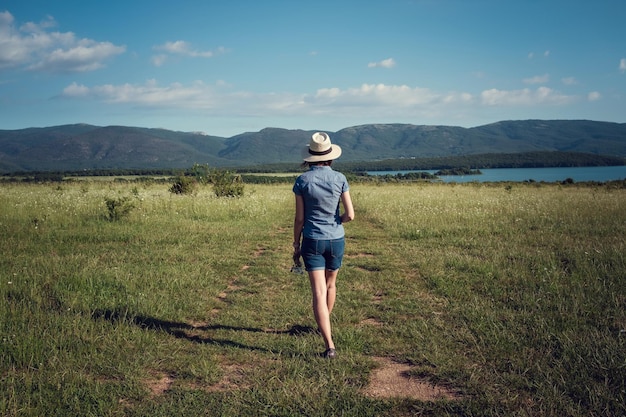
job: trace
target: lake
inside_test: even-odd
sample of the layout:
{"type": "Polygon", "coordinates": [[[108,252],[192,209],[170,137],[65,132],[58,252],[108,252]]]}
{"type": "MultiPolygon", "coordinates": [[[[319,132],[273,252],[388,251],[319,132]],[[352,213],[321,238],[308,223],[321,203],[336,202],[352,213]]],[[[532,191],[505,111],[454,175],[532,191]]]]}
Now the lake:
{"type": "MultiPolygon", "coordinates": [[[[577,182],[596,181],[601,182],[626,179],[626,166],[604,166],[602,167],[571,167],[537,168],[513,168],[481,169],[482,175],[454,176],[440,176],[439,179],[444,182],[502,182],[506,181],[515,182],[522,182],[532,180],[538,182],[560,182],[570,178],[577,182]]],[[[369,175],[388,175],[404,174],[412,172],[427,172],[434,174],[437,170],[423,170],[421,171],[367,171],[369,175]]]]}

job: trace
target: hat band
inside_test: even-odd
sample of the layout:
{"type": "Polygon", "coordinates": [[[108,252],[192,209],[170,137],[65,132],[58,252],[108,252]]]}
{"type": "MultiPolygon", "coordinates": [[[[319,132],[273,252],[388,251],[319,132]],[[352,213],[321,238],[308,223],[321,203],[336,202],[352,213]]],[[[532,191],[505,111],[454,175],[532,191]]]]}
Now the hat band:
{"type": "Polygon", "coordinates": [[[314,151],[309,148],[308,152],[312,155],[319,156],[326,155],[332,152],[332,146],[327,149],[327,150],[319,152],[318,151],[314,151]]]}

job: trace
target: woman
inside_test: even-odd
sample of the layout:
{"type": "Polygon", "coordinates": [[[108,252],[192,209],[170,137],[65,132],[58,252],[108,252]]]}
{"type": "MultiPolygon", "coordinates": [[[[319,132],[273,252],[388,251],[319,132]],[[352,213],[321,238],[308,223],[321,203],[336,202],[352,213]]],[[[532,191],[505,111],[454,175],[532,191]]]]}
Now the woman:
{"type": "Polygon", "coordinates": [[[354,211],[349,191],[349,186],[345,176],[331,169],[332,161],[340,156],[342,152],[340,147],[331,143],[329,135],[323,132],[316,132],[303,152],[304,163],[310,169],[297,178],[293,187],[296,203],[294,223],[294,257],[302,256],[309,278],[312,292],[313,310],[316,321],[325,343],[324,357],[335,358],[336,352],[331,333],[330,315],[336,299],[336,278],[341,265],[345,246],[343,224],[354,220],[354,211]],[[344,213],[340,214],[340,201],[343,205],[344,213]]]}

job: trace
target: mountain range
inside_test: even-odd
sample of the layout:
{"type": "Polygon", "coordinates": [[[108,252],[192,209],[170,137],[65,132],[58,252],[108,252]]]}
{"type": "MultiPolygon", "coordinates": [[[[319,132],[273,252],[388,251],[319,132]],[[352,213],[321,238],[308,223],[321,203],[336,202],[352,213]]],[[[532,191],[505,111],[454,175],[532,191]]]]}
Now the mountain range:
{"type": "MultiPolygon", "coordinates": [[[[212,167],[239,167],[278,163],[300,163],[302,149],[314,131],[266,128],[258,132],[248,132],[227,138],[195,132],[181,132],[162,129],[119,126],[96,126],[84,124],[13,130],[0,130],[0,173],[38,171],[74,171],[96,169],[157,169],[190,168],[194,163],[207,164],[212,167]]],[[[449,126],[398,124],[372,124],[350,127],[334,132],[329,132],[332,142],[343,148],[342,161],[368,161],[403,158],[425,158],[500,153],[510,154],[532,152],[576,152],[625,158],[626,154],[626,123],[617,123],[582,120],[525,120],[521,121],[504,121],[472,128],[449,126]]]]}

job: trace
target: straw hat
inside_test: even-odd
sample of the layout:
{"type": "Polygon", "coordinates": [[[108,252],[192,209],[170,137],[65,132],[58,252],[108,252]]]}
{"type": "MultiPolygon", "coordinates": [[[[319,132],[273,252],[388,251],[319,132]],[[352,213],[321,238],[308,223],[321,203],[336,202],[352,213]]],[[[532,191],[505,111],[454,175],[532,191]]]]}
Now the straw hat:
{"type": "Polygon", "coordinates": [[[342,152],[341,148],[337,145],[333,145],[328,134],[324,132],[315,132],[312,136],[308,145],[303,149],[303,158],[305,162],[320,162],[333,160],[338,158],[342,152]]]}

